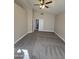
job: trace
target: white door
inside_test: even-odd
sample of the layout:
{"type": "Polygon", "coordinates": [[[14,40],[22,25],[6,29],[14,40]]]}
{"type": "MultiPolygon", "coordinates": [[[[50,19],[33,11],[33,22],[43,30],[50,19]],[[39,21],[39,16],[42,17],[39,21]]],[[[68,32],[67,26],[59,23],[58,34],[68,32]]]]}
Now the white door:
{"type": "Polygon", "coordinates": [[[39,31],[43,31],[44,21],[41,19],[39,19],[39,31]]]}

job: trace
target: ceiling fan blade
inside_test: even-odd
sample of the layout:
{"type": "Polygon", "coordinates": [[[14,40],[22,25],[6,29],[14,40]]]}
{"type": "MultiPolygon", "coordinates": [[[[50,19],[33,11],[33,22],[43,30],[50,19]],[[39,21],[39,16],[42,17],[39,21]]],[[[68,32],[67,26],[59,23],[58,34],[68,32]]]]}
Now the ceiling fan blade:
{"type": "Polygon", "coordinates": [[[47,2],[44,4],[49,4],[53,2],[51,1],[47,2]]]}
{"type": "Polygon", "coordinates": [[[46,6],[44,7],[48,8],[50,7],[46,6]]]}
{"type": "Polygon", "coordinates": [[[35,6],[39,6],[41,4],[34,4],[35,6]]]}
{"type": "Polygon", "coordinates": [[[43,5],[45,1],[43,0],[42,0],[43,1],[43,5]]]}

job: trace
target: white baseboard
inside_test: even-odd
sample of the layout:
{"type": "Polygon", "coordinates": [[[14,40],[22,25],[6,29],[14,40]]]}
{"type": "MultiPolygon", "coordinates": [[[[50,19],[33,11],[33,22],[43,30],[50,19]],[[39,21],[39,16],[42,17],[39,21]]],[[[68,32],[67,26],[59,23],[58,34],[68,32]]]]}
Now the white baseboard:
{"type": "Polygon", "coordinates": [[[26,33],[23,35],[18,39],[13,43],[15,44],[25,36],[29,33],[26,33]]]}
{"type": "Polygon", "coordinates": [[[65,39],[60,36],[60,35],[55,32],[54,33],[59,37],[65,42],[65,39]]]}

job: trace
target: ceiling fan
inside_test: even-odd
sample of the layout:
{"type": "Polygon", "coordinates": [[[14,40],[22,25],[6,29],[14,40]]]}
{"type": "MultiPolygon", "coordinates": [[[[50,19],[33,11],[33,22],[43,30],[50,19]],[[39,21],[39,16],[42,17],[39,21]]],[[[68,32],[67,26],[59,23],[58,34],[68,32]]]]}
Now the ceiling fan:
{"type": "Polygon", "coordinates": [[[40,9],[42,9],[46,7],[46,8],[50,8],[46,5],[52,3],[52,1],[45,2],[47,1],[45,0],[37,0],[41,3],[39,4],[33,4],[36,6],[40,6],[40,9]]]}

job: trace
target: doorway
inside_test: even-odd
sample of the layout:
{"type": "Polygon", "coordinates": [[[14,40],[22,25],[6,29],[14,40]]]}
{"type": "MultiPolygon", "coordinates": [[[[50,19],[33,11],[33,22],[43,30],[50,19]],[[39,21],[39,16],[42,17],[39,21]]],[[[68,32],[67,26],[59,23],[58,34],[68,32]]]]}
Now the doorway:
{"type": "Polygon", "coordinates": [[[34,31],[43,31],[44,27],[43,29],[44,25],[43,19],[36,19],[35,22],[34,31]]]}
{"type": "Polygon", "coordinates": [[[36,19],[36,21],[35,25],[36,23],[35,27],[35,31],[39,31],[39,19],[36,19]]]}

